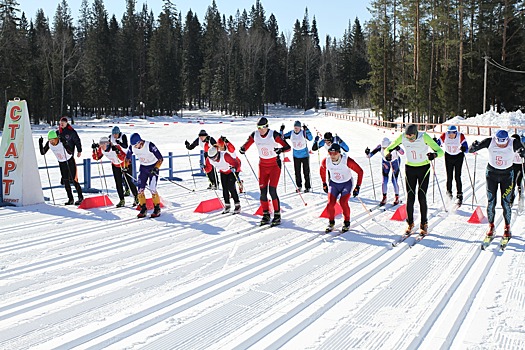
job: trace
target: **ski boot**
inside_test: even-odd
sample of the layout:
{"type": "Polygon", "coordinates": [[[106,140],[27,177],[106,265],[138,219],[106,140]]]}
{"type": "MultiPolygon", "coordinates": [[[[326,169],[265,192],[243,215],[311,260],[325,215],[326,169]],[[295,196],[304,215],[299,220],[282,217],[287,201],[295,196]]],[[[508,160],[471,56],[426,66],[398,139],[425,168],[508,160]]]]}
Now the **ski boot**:
{"type": "Polygon", "coordinates": [[[155,218],[160,216],[161,215],[160,212],[161,214],[160,204],[156,204],[155,206],[154,204],[154,210],[152,214],[151,213],[151,218],[155,218]]]}
{"type": "Polygon", "coordinates": [[[270,212],[268,211],[264,211],[263,214],[262,218],[260,222],[259,226],[263,226],[269,224],[270,222],[270,212]]]}
{"type": "Polygon", "coordinates": [[[387,200],[387,195],[385,194],[383,194],[383,197],[379,205],[380,206],[384,206],[386,204],[387,200]]]}
{"type": "Polygon", "coordinates": [[[233,209],[233,214],[237,214],[241,212],[241,208],[240,203],[235,203],[234,210],[233,209]]]}
{"type": "Polygon", "coordinates": [[[140,211],[138,215],[137,213],[137,218],[142,218],[146,217],[147,213],[147,208],[146,204],[142,204],[141,206],[140,204],[140,211]]]}
{"type": "Polygon", "coordinates": [[[80,197],[79,198],[74,204],[76,205],[80,205],[82,202],[84,198],[82,196],[80,197]]]}
{"type": "Polygon", "coordinates": [[[412,223],[408,223],[408,226],[406,230],[405,229],[405,234],[411,234],[414,227],[415,226],[413,222],[412,223]]]}
{"type": "Polygon", "coordinates": [[[509,240],[512,236],[511,232],[510,225],[505,225],[504,231],[503,238],[508,238],[509,240]]]}
{"type": "Polygon", "coordinates": [[[458,193],[457,196],[456,204],[458,207],[462,205],[463,201],[463,195],[462,193],[458,193]]]}
{"type": "Polygon", "coordinates": [[[274,212],[274,216],[272,220],[270,225],[273,227],[281,224],[281,213],[279,211],[275,211],[277,212],[274,212]]]}
{"type": "Polygon", "coordinates": [[[451,200],[453,199],[453,196],[451,192],[447,191],[446,192],[447,197],[451,200]]]}
{"type": "Polygon", "coordinates": [[[426,236],[428,233],[428,224],[426,221],[425,223],[421,223],[420,226],[420,235],[422,236],[426,236]]]}
{"type": "Polygon", "coordinates": [[[124,207],[125,205],[125,200],[123,199],[119,201],[116,205],[117,208],[124,207]]]}
{"type": "Polygon", "coordinates": [[[74,203],[74,199],[71,199],[71,198],[66,202],[65,201],[64,205],[73,205],[74,203]]]}
{"type": "Polygon", "coordinates": [[[128,189],[126,189],[124,193],[124,196],[127,196],[125,197],[130,196],[130,190],[128,189]]]}
{"type": "Polygon", "coordinates": [[[333,231],[335,226],[335,220],[329,220],[329,223],[325,230],[325,233],[328,233],[333,231]]]}
{"type": "Polygon", "coordinates": [[[399,204],[400,203],[399,196],[397,193],[395,196],[395,199],[393,203],[394,206],[399,204]]]}
{"type": "Polygon", "coordinates": [[[493,223],[489,223],[489,228],[486,234],[486,236],[481,244],[481,250],[486,250],[491,243],[495,237],[494,236],[494,231],[495,227],[493,223]]]}
{"type": "Polygon", "coordinates": [[[495,227],[494,223],[489,223],[489,228],[486,234],[487,237],[493,237],[495,229],[495,227]]]}
{"type": "Polygon", "coordinates": [[[308,193],[312,191],[311,190],[310,188],[305,188],[304,193],[308,193]]]}
{"type": "Polygon", "coordinates": [[[225,214],[230,212],[231,205],[229,204],[225,204],[225,206],[221,214],[225,214]]]}
{"type": "Polygon", "coordinates": [[[350,221],[347,221],[345,220],[342,227],[342,232],[348,232],[350,228],[350,221]]]}

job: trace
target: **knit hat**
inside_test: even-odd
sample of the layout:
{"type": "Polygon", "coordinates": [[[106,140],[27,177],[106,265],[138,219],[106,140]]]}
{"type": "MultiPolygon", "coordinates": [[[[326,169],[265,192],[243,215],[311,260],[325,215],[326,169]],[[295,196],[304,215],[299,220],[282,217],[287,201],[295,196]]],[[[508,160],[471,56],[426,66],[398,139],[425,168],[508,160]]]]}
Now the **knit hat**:
{"type": "Polygon", "coordinates": [[[262,117],[258,120],[257,125],[259,127],[268,127],[269,123],[267,118],[266,117],[262,117]]]}
{"type": "Polygon", "coordinates": [[[58,136],[55,130],[50,130],[48,133],[48,140],[54,139],[59,137],[58,136]]]}
{"type": "Polygon", "coordinates": [[[119,134],[120,132],[120,128],[118,126],[114,126],[112,129],[112,132],[110,133],[115,134],[119,134]]]}
{"type": "Polygon", "coordinates": [[[109,138],[105,136],[104,136],[100,138],[99,143],[100,144],[105,143],[109,143],[109,138]]]}
{"type": "Polygon", "coordinates": [[[390,140],[386,137],[381,141],[381,147],[383,148],[387,148],[390,144],[390,140]]]}
{"type": "Polygon", "coordinates": [[[332,141],[333,137],[332,133],[330,132],[326,132],[324,135],[324,140],[327,140],[332,141]]]}
{"type": "Polygon", "coordinates": [[[405,132],[406,135],[413,135],[418,133],[418,129],[416,125],[415,124],[411,124],[407,126],[405,132]]]}
{"type": "Polygon", "coordinates": [[[133,133],[130,138],[130,144],[133,146],[142,141],[141,136],[137,133],[133,133]]]}
{"type": "Polygon", "coordinates": [[[198,135],[199,136],[208,136],[208,134],[204,129],[200,131],[198,135]]]}
{"type": "Polygon", "coordinates": [[[334,143],[329,147],[328,152],[336,152],[340,153],[341,151],[340,145],[335,143],[334,143]]]}
{"type": "Polygon", "coordinates": [[[457,133],[457,127],[454,125],[450,125],[447,129],[447,133],[457,133]]]}
{"type": "Polygon", "coordinates": [[[294,122],[294,127],[301,127],[301,122],[297,120],[297,121],[294,122]]]}
{"type": "Polygon", "coordinates": [[[495,140],[497,145],[506,145],[509,140],[509,136],[507,131],[505,130],[500,130],[496,133],[495,138],[495,140]]]}
{"type": "Polygon", "coordinates": [[[218,151],[217,147],[213,146],[209,148],[208,153],[208,157],[212,159],[213,159],[217,156],[218,152],[218,151]]]}

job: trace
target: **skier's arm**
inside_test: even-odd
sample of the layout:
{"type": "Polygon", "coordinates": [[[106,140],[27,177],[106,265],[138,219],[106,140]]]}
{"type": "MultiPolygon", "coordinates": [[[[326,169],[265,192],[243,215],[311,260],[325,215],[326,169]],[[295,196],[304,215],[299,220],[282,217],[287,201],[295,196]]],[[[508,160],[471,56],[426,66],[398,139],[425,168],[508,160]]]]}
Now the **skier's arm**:
{"type": "Polygon", "coordinates": [[[213,170],[213,167],[209,161],[209,157],[208,159],[206,156],[204,165],[203,170],[207,173],[208,173],[213,170]]]}
{"type": "Polygon", "coordinates": [[[465,153],[467,153],[469,148],[468,145],[468,143],[463,133],[460,134],[461,151],[465,153]]]}
{"type": "Polygon", "coordinates": [[[312,151],[315,151],[319,149],[319,136],[316,136],[316,137],[313,144],[312,149],[312,151]]]}
{"type": "Polygon", "coordinates": [[[123,148],[121,149],[127,149],[129,145],[128,146],[128,142],[126,134],[122,134],[122,141],[120,141],[116,140],[117,144],[123,148]]]}
{"type": "Polygon", "coordinates": [[[275,131],[274,130],[273,138],[274,136],[274,140],[282,146],[282,151],[285,152],[289,151],[291,148],[291,146],[284,140],[279,132],[275,131]]]}
{"type": "Polygon", "coordinates": [[[119,160],[124,161],[124,160],[126,157],[126,153],[125,153],[120,145],[114,145],[113,147],[117,148],[116,149],[115,151],[119,160]]]}
{"type": "Polygon", "coordinates": [[[254,136],[255,132],[252,132],[245,143],[241,146],[240,151],[241,154],[244,154],[254,142],[254,136]]]}
{"type": "MultiPolygon", "coordinates": [[[[82,147],[80,138],[76,130],[73,130],[72,136],[75,147],[76,146],[78,154],[82,152],[82,147]]],[[[74,149],[74,147],[72,150],[73,153],[74,149]]]]}
{"type": "Polygon", "coordinates": [[[158,160],[156,164],[155,163],[155,167],[160,168],[160,167],[163,162],[163,158],[160,152],[156,146],[151,142],[149,144],[149,151],[153,153],[158,160]]]}
{"type": "Polygon", "coordinates": [[[402,140],[403,134],[400,134],[385,150],[385,155],[386,155],[392,152],[396,147],[402,143],[402,140]]]}
{"type": "Polygon", "coordinates": [[[188,151],[189,150],[192,150],[199,145],[199,138],[196,138],[192,143],[187,146],[188,151]]]}
{"type": "Polygon", "coordinates": [[[426,133],[424,133],[423,138],[424,138],[424,142],[433,150],[437,153],[437,157],[441,157],[444,156],[444,152],[442,148],[435,142],[431,136],[426,133]]]}
{"type": "Polygon", "coordinates": [[[446,133],[442,133],[440,137],[437,139],[436,143],[440,146],[445,143],[446,133]]]}
{"type": "Polygon", "coordinates": [[[101,150],[100,147],[97,147],[96,150],[94,149],[92,154],[92,158],[95,160],[99,160],[101,159],[103,155],[101,150]]]}
{"type": "Polygon", "coordinates": [[[235,169],[235,172],[239,172],[240,170],[240,162],[235,158],[234,158],[229,154],[225,153],[224,155],[224,159],[229,165],[235,169]]]}
{"type": "Polygon", "coordinates": [[[326,158],[322,160],[320,168],[320,176],[322,180],[323,183],[326,183],[326,171],[327,173],[326,164],[326,158]]]}
{"type": "Polygon", "coordinates": [[[523,155],[521,154],[525,153],[524,146],[519,139],[515,138],[513,138],[513,148],[515,152],[520,151],[520,156],[523,157],[523,155]]]}
{"type": "Polygon", "coordinates": [[[305,137],[308,141],[312,141],[313,139],[313,137],[310,130],[308,129],[306,129],[305,132],[305,137]]]}
{"type": "Polygon", "coordinates": [[[370,158],[375,154],[381,149],[381,145],[377,145],[376,148],[373,149],[370,153],[370,158]]]}
{"type": "Polygon", "coordinates": [[[492,140],[492,138],[490,137],[478,142],[477,140],[473,142],[469,149],[469,153],[474,153],[484,148],[488,148],[492,140]]]}
{"type": "Polygon", "coordinates": [[[45,155],[49,149],[49,141],[46,141],[45,146],[43,143],[43,139],[42,136],[39,140],[39,148],[41,155],[45,155]]]}
{"type": "Polygon", "coordinates": [[[291,132],[293,131],[288,131],[290,132],[285,133],[282,135],[283,139],[290,139],[291,135],[291,132]]]}
{"type": "Polygon", "coordinates": [[[363,170],[352,158],[348,157],[347,160],[347,166],[352,170],[358,175],[357,183],[356,184],[357,186],[361,186],[363,178],[363,174],[364,174],[363,170]]]}

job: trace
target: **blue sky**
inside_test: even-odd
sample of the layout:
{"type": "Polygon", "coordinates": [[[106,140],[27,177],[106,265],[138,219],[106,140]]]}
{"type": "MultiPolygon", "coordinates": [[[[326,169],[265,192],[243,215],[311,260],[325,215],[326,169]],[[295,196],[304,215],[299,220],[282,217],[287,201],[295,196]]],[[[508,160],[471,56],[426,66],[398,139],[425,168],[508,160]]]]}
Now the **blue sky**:
{"type": "MultiPolygon", "coordinates": [[[[315,14],[321,42],[323,45],[326,34],[340,39],[348,27],[349,20],[352,24],[357,16],[362,24],[371,18],[367,8],[371,0],[305,0],[301,1],[291,0],[262,0],[261,2],[268,18],[271,13],[275,15],[280,31],[286,34],[292,31],[296,19],[302,20],[307,7],[309,12],[310,24],[315,14]]],[[[18,0],[21,10],[25,12],[27,17],[33,18],[38,8],[42,8],[47,17],[52,21],[59,0],[18,0]]],[[[208,7],[213,0],[174,0],[178,11],[182,12],[183,18],[190,9],[197,15],[201,23],[208,7]]],[[[223,15],[235,15],[237,9],[249,11],[255,0],[215,0],[219,11],[223,15]]],[[[115,14],[119,22],[125,10],[125,0],[105,0],[104,3],[109,14],[115,14]]],[[[151,0],[147,1],[137,0],[137,8],[141,9],[143,3],[147,3],[156,16],[160,13],[163,1],[159,0],[151,0]]],[[[78,16],[80,5],[82,0],[68,0],[74,18],[78,16]]],[[[91,4],[93,0],[87,0],[91,4]]]]}

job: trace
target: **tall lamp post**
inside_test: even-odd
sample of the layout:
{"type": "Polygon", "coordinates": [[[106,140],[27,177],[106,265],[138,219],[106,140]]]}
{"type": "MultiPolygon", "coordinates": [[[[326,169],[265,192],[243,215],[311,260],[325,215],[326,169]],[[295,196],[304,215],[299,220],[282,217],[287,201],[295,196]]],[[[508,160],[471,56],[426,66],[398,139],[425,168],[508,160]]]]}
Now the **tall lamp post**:
{"type": "Polygon", "coordinates": [[[145,116],[145,103],[141,101],[140,104],[142,108],[143,113],[142,118],[145,119],[146,119],[145,116]]]}

